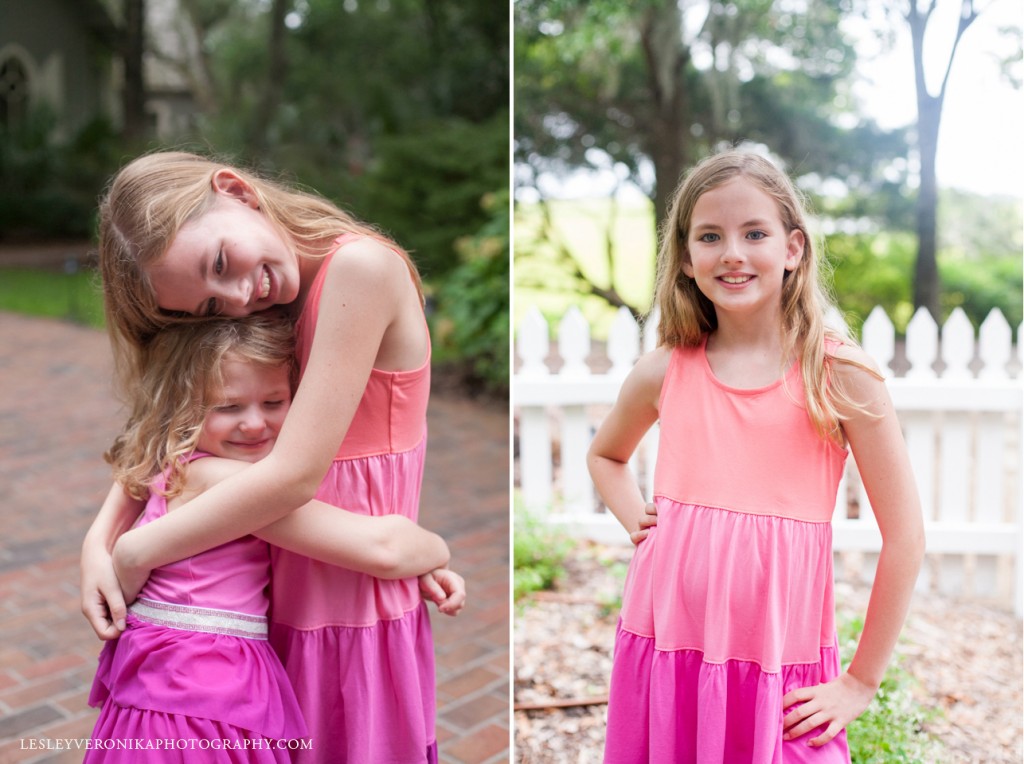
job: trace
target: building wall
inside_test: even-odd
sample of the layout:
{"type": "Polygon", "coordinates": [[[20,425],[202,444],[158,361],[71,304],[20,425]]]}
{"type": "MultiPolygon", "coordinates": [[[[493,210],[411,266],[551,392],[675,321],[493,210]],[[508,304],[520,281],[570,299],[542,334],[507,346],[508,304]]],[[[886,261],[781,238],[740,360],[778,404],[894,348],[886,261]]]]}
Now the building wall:
{"type": "Polygon", "coordinates": [[[90,32],[72,4],[62,0],[0,0],[0,63],[11,55],[17,56],[26,66],[29,80],[29,101],[32,107],[47,105],[55,111],[59,119],[59,132],[69,136],[96,117],[104,115],[115,117],[116,99],[113,84],[113,56],[96,35],[90,32]]]}

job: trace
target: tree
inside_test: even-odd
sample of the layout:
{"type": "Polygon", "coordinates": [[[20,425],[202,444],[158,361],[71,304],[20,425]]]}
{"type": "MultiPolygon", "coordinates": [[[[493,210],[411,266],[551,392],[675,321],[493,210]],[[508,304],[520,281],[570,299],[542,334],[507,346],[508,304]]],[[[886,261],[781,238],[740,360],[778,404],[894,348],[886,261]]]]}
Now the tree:
{"type": "Polygon", "coordinates": [[[145,0],[124,0],[124,28],[121,36],[122,44],[121,54],[124,67],[124,81],[122,93],[123,119],[123,134],[128,143],[137,143],[144,137],[146,128],[146,114],[145,110],[146,90],[143,68],[143,60],[145,45],[145,0]]]}
{"type": "Polygon", "coordinates": [[[917,143],[920,162],[920,180],[916,209],[916,224],[918,240],[918,251],[915,264],[914,305],[926,307],[936,320],[940,320],[940,286],[937,259],[937,223],[938,189],[936,171],[936,162],[941,115],[951,69],[961,39],[966,31],[978,17],[980,11],[976,10],[974,0],[963,0],[954,39],[945,63],[945,69],[937,94],[931,94],[927,87],[924,63],[924,39],[929,22],[936,8],[937,0],[924,0],[923,7],[919,0],[909,0],[904,16],[910,28],[912,40],[917,108],[917,143]]]}
{"type": "MultiPolygon", "coordinates": [[[[884,185],[879,171],[906,150],[901,135],[883,136],[876,126],[856,116],[848,85],[856,56],[839,29],[846,4],[837,0],[805,0],[799,3],[752,0],[713,2],[702,0],[644,0],[628,4],[619,0],[517,0],[516,5],[516,75],[515,154],[520,185],[534,184],[546,173],[566,174],[577,169],[611,165],[625,169],[630,179],[652,197],[657,222],[663,220],[683,170],[703,155],[723,146],[748,141],[765,145],[785,162],[791,173],[809,180],[840,179],[851,194],[899,190],[900,183],[884,185]]],[[[609,291],[591,284],[592,294],[609,291]]]]}

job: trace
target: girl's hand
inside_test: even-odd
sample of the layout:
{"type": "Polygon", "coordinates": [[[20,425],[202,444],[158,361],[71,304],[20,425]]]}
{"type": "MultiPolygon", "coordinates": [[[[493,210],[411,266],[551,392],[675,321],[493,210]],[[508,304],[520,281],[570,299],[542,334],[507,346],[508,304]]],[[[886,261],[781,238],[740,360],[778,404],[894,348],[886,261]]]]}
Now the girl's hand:
{"type": "Polygon", "coordinates": [[[101,640],[117,639],[126,627],[126,609],[124,597],[115,571],[111,556],[104,548],[90,548],[87,542],[83,549],[80,565],[80,585],[82,597],[82,611],[94,631],[101,640]]]}
{"type": "Polygon", "coordinates": [[[138,566],[134,561],[131,544],[131,536],[134,531],[130,531],[119,538],[114,547],[112,554],[113,569],[123,594],[123,601],[129,604],[135,600],[150,574],[150,569],[138,566]]]}
{"type": "Polygon", "coordinates": [[[630,533],[630,540],[636,546],[649,536],[649,529],[657,525],[657,509],[654,503],[647,503],[645,507],[645,513],[638,522],[639,530],[630,533]]]}
{"type": "Polygon", "coordinates": [[[825,745],[866,709],[874,696],[876,690],[855,678],[847,672],[827,683],[795,690],[787,694],[782,700],[783,710],[799,704],[783,719],[784,739],[789,740],[797,738],[814,729],[824,726],[826,731],[806,743],[813,748],[825,745]]]}
{"type": "Polygon", "coordinates": [[[441,613],[452,616],[457,615],[464,606],[466,597],[465,581],[460,575],[446,568],[439,568],[418,577],[421,595],[426,599],[435,603],[441,613]]]}

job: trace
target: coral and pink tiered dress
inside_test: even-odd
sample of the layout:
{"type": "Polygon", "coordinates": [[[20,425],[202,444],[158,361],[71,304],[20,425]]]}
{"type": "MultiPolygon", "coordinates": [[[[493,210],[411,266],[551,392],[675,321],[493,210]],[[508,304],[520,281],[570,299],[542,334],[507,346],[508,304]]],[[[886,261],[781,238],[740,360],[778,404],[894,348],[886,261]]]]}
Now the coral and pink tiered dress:
{"type": "MultiPolygon", "coordinates": [[[[383,580],[274,549],[271,640],[291,679],[311,733],[313,749],[299,753],[295,761],[347,764],[416,764],[436,761],[434,653],[429,618],[415,579],[383,580]]],[[[353,512],[371,515],[398,514],[417,520],[426,444],[426,410],[430,385],[429,352],[421,367],[407,371],[373,370],[351,425],[315,498],[353,512]]],[[[310,353],[326,271],[325,262],[312,285],[296,329],[300,369],[304,369],[310,353]]],[[[339,247],[356,237],[344,236],[338,239],[339,247]]]]}
{"type": "MultiPolygon", "coordinates": [[[[205,761],[238,764],[286,763],[291,760],[289,748],[305,744],[306,727],[287,676],[268,641],[267,591],[270,569],[269,545],[248,535],[187,559],[155,569],[127,614],[127,630],[103,648],[89,703],[102,706],[84,762],[164,763],[205,761]]],[[[147,524],[167,513],[167,499],[153,491],[139,524],[147,524]]]]}
{"type": "Polygon", "coordinates": [[[717,380],[706,358],[706,338],[698,347],[673,349],[660,398],[660,437],[654,488],[659,524],[636,550],[627,578],[614,655],[605,760],[609,764],[787,764],[809,762],[833,764],[850,762],[845,732],[820,749],[806,746],[815,733],[784,742],[782,697],[792,690],[829,681],[841,673],[834,617],[831,518],[847,451],[817,436],[803,405],[803,389],[798,364],[774,385],[756,389],[734,389],[717,380]]]}

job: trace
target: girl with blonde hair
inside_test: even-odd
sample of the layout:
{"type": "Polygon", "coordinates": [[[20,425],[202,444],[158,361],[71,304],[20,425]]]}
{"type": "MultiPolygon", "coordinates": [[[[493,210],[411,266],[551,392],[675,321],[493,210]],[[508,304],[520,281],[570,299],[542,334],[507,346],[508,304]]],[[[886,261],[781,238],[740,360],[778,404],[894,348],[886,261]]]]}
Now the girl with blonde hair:
{"type": "Polygon", "coordinates": [[[796,188],[771,162],[753,153],[728,151],[700,162],[682,182],[662,231],[656,289],[659,347],[638,361],[587,454],[592,477],[605,502],[638,545],[627,578],[614,655],[605,757],[606,762],[720,763],[849,762],[844,728],[866,708],[880,683],[904,619],[923,554],[923,528],[919,503],[900,428],[883,381],[862,349],[825,326],[826,297],[819,283],[817,256],[796,188]],[[855,656],[845,672],[840,665],[835,625],[830,521],[849,448],[854,454],[884,541],[863,632],[855,656]],[[645,502],[627,464],[639,441],[656,421],[661,426],[653,486],[656,522],[649,530],[645,502]]]}
{"type": "MultiPolygon", "coordinates": [[[[392,241],[320,197],[273,182],[236,167],[191,154],[174,152],[139,157],[116,174],[100,206],[100,258],[108,326],[122,383],[137,377],[150,339],[166,325],[218,316],[237,317],[281,305],[296,321],[299,386],[274,447],[265,458],[149,525],[121,535],[137,506],[123,492],[111,494],[88,535],[83,551],[83,609],[98,634],[113,637],[124,612],[122,594],[131,601],[151,569],[265,527],[313,498],[365,515],[400,514],[416,520],[426,444],[426,409],[430,384],[430,345],[419,278],[410,258],[392,241]]],[[[299,753],[298,762],[436,762],[434,663],[429,620],[415,579],[383,580],[277,549],[273,556],[271,642],[285,665],[310,728],[314,750],[299,753]]],[[[442,569],[419,583],[435,601],[443,601],[454,580],[442,569]]]]}

